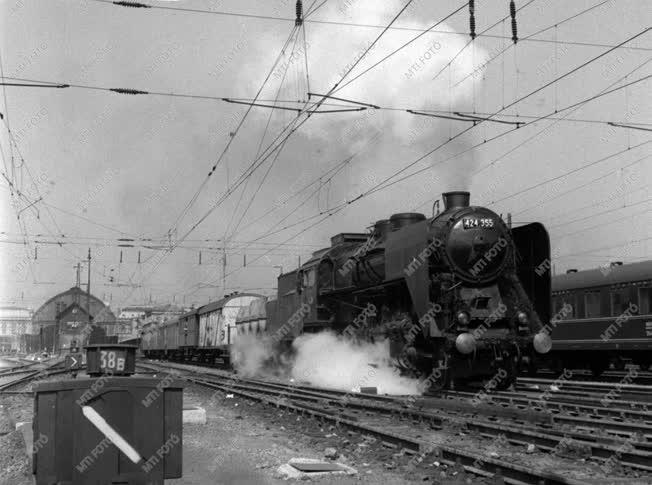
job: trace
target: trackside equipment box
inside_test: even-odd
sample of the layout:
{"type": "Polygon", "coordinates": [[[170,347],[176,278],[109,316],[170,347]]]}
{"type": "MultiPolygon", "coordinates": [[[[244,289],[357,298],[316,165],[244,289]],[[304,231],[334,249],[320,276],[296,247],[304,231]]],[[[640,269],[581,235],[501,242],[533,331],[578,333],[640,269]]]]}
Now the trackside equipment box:
{"type": "Polygon", "coordinates": [[[136,347],[128,344],[92,344],[85,347],[87,359],[87,373],[92,376],[96,376],[110,374],[115,376],[120,375],[132,375],[135,371],[135,355],[136,347]]]}
{"type": "MultiPolygon", "coordinates": [[[[116,376],[105,373],[97,377],[43,383],[35,387],[35,395],[33,429],[34,439],[33,472],[36,477],[36,485],[163,485],[165,478],[180,478],[182,474],[182,384],[179,380],[128,377],[116,376]]],[[[100,351],[111,352],[117,344],[107,344],[107,348],[88,353],[88,369],[99,368],[98,362],[90,362],[101,356],[100,351]]],[[[118,353],[110,357],[117,361],[118,353]]],[[[104,354],[107,364],[110,355],[104,354]]]]}

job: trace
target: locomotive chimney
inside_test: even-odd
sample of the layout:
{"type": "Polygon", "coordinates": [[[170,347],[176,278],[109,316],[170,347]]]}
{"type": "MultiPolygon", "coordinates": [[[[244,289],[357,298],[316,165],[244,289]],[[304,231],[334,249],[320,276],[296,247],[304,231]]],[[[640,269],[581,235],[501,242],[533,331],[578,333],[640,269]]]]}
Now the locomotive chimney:
{"type": "Polygon", "coordinates": [[[466,191],[453,191],[451,192],[447,192],[442,194],[444,205],[445,210],[456,208],[461,208],[468,207],[470,203],[470,193],[466,191]]]}

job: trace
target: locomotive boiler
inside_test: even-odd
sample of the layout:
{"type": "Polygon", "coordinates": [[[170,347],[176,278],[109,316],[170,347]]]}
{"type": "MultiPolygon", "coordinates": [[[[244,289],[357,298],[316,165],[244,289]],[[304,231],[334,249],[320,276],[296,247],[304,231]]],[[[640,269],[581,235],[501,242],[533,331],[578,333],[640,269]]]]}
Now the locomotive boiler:
{"type": "Polygon", "coordinates": [[[361,341],[389,340],[391,359],[406,373],[426,378],[434,389],[447,387],[460,380],[489,378],[500,388],[508,387],[515,379],[519,365],[550,350],[551,341],[543,327],[550,317],[550,272],[539,272],[536,268],[549,263],[550,251],[547,230],[538,222],[512,229],[499,215],[485,207],[471,206],[469,192],[443,193],[444,210],[428,218],[418,213],[400,213],[375,223],[367,233],[342,233],[331,238],[331,246],[318,251],[297,270],[279,276],[278,299],[267,304],[268,331],[279,330],[288,341],[299,333],[331,329],[361,341]],[[300,323],[293,316],[302,308],[300,323]]]}

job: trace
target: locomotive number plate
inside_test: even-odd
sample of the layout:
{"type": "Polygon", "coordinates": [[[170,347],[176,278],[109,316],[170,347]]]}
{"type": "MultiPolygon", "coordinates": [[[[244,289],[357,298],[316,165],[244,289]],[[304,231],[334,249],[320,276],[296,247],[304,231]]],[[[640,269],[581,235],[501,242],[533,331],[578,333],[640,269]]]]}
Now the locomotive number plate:
{"type": "Polygon", "coordinates": [[[463,229],[480,228],[494,228],[494,220],[491,218],[463,218],[463,229]]]}

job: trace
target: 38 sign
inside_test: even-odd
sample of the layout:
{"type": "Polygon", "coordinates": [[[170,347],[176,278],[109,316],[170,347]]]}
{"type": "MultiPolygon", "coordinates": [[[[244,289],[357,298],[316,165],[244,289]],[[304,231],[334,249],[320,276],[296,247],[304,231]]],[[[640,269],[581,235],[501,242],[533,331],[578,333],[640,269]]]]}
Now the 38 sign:
{"type": "Polygon", "coordinates": [[[100,350],[100,369],[104,370],[117,371],[121,371],[125,370],[126,354],[124,351],[108,350],[100,350]]]}
{"type": "Polygon", "coordinates": [[[135,352],[138,346],[131,344],[115,344],[104,343],[100,344],[90,344],[85,347],[87,352],[87,372],[90,376],[109,375],[121,376],[130,375],[135,373],[135,352]]]}

